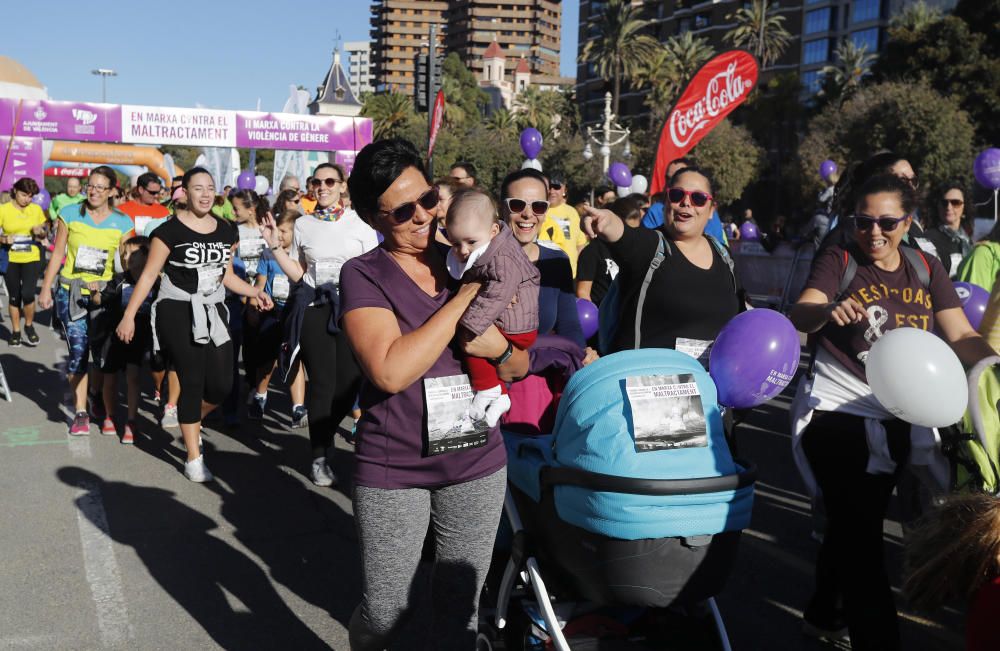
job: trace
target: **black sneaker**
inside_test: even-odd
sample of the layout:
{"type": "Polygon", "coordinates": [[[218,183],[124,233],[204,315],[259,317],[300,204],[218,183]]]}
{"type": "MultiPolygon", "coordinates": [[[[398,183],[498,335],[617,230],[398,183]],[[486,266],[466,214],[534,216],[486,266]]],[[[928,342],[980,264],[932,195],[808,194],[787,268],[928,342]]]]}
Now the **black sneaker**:
{"type": "Polygon", "coordinates": [[[251,401],[248,407],[248,418],[251,420],[260,421],[263,417],[266,405],[266,396],[260,397],[255,395],[251,397],[251,401]]]}
{"type": "Polygon", "coordinates": [[[25,325],[24,329],[24,333],[27,345],[32,346],[37,346],[40,340],[40,339],[35,330],[33,325],[25,325]]]}
{"type": "Polygon", "coordinates": [[[9,347],[20,347],[22,342],[21,334],[18,330],[18,332],[12,332],[9,337],[9,347]]]}

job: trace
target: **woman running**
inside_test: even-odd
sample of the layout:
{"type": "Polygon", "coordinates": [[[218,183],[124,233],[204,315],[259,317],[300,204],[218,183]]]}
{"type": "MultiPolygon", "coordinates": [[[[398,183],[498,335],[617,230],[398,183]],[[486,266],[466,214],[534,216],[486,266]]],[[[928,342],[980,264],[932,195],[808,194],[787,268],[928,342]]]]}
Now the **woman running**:
{"type": "Polygon", "coordinates": [[[118,338],[127,343],[134,337],[136,315],[163,271],[159,292],[151,312],[157,349],[162,345],[178,374],[181,389],[178,405],[178,416],[187,454],[184,473],[193,482],[204,482],[212,479],[200,449],[201,419],[225,399],[231,388],[232,374],[219,370],[232,368],[233,346],[227,325],[228,316],[224,303],[227,289],[241,296],[256,298],[262,310],[272,309],[273,304],[269,296],[236,276],[231,265],[239,236],[231,225],[211,213],[216,192],[212,176],[205,169],[196,167],[185,173],[182,183],[187,195],[187,207],[154,231],[148,261],[117,329],[118,338]]]}
{"type": "MultiPolygon", "coordinates": [[[[117,184],[116,174],[109,166],[99,166],[92,171],[88,180],[86,201],[64,207],[59,212],[53,254],[48,263],[38,301],[41,309],[47,309],[55,303],[57,315],[64,328],[69,351],[66,369],[68,380],[74,395],[75,416],[69,434],[76,436],[89,434],[90,422],[86,407],[88,391],[88,371],[90,355],[96,360],[104,341],[92,341],[90,334],[92,319],[98,308],[92,301],[92,287],[98,287],[98,292],[113,278],[115,253],[123,237],[134,228],[130,217],[112,207],[111,191],[117,184]],[[53,288],[58,274],[59,279],[53,302],[53,288]]],[[[94,387],[100,388],[104,379],[95,372],[94,387]]]]}
{"type": "Polygon", "coordinates": [[[13,347],[21,345],[21,313],[24,312],[24,330],[25,342],[30,346],[37,346],[39,338],[33,327],[35,308],[35,292],[41,265],[40,247],[37,241],[45,237],[47,220],[43,211],[31,198],[40,191],[36,181],[30,178],[20,178],[12,187],[12,201],[0,205],[0,240],[8,250],[9,260],[7,271],[4,278],[9,298],[9,313],[11,320],[11,332],[8,344],[13,347]]]}

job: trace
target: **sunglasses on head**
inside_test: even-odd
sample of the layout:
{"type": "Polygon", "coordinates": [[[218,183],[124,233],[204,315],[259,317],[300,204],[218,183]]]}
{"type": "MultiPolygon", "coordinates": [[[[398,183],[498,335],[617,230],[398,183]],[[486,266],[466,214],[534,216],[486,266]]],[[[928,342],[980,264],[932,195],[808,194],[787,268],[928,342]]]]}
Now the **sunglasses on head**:
{"type": "Polygon", "coordinates": [[[508,209],[511,214],[517,214],[524,213],[530,203],[531,212],[535,215],[540,216],[547,213],[549,206],[549,202],[544,200],[536,200],[529,202],[523,199],[513,198],[506,198],[505,202],[508,209]]]}
{"type": "Polygon", "coordinates": [[[964,200],[958,199],[951,199],[943,198],[940,202],[943,207],[950,205],[956,208],[960,207],[964,205],[964,200]]]}
{"type": "Polygon", "coordinates": [[[338,178],[329,178],[321,179],[313,178],[310,182],[310,186],[314,188],[318,188],[325,184],[327,188],[333,188],[338,184],[342,182],[342,180],[338,178]]]}
{"type": "Polygon", "coordinates": [[[666,193],[671,204],[680,204],[685,197],[689,197],[692,204],[696,207],[703,207],[709,202],[713,200],[712,195],[702,191],[689,191],[682,188],[669,188],[666,193]]]}
{"type": "Polygon", "coordinates": [[[865,216],[860,216],[856,215],[854,218],[855,227],[860,231],[865,232],[872,230],[876,222],[882,232],[890,232],[896,229],[899,224],[909,217],[905,216],[898,218],[890,218],[886,217],[880,218],[876,218],[865,216]]]}
{"type": "Polygon", "coordinates": [[[412,219],[416,211],[417,204],[426,211],[430,211],[438,206],[440,199],[439,192],[437,187],[432,186],[415,201],[403,204],[390,211],[383,211],[383,213],[389,216],[398,224],[402,224],[412,219]]]}

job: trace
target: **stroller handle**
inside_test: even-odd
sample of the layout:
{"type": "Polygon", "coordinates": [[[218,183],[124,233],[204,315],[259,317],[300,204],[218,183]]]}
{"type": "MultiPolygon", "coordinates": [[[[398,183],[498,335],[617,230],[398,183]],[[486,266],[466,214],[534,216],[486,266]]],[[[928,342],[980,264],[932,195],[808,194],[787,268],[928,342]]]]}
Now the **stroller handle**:
{"type": "Polygon", "coordinates": [[[711,477],[680,479],[653,479],[622,477],[590,472],[582,469],[563,467],[544,467],[541,472],[541,487],[568,485],[584,487],[596,491],[661,496],[710,493],[736,490],[752,485],[757,479],[757,464],[736,459],[737,466],[742,468],[738,473],[716,477],[711,477]]]}

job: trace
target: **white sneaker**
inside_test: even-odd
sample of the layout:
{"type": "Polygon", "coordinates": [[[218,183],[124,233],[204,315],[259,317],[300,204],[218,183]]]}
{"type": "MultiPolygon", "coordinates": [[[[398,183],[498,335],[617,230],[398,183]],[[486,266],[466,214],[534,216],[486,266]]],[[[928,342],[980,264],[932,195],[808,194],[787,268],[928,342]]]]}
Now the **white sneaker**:
{"type": "Polygon", "coordinates": [[[333,485],[336,481],[336,477],[330,468],[325,457],[319,457],[313,460],[311,471],[311,480],[315,485],[324,487],[333,485]]]}
{"type": "Polygon", "coordinates": [[[214,477],[207,467],[205,463],[203,455],[199,455],[195,460],[185,462],[184,473],[187,478],[193,482],[202,483],[212,481],[214,477]]]}
{"type": "Polygon", "coordinates": [[[179,424],[176,405],[168,404],[164,408],[163,415],[161,421],[161,427],[167,428],[168,427],[178,427],[179,424]]]}
{"type": "Polygon", "coordinates": [[[492,403],[502,396],[502,388],[498,385],[489,389],[478,391],[475,395],[469,408],[469,416],[474,420],[484,420],[486,416],[487,410],[492,403]]]}

